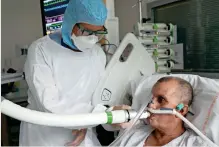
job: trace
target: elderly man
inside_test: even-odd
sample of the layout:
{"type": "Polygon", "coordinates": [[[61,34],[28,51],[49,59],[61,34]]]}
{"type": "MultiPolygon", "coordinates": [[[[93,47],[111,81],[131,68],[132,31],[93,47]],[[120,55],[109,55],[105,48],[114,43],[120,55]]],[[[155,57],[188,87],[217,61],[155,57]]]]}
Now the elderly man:
{"type": "MultiPolygon", "coordinates": [[[[129,133],[126,136],[122,141],[120,145],[123,146],[136,146],[140,147],[147,146],[206,146],[210,146],[206,142],[191,130],[190,129],[186,129],[182,120],[174,115],[162,114],[153,114],[147,119],[148,125],[139,125],[129,133]]],[[[148,107],[153,109],[166,108],[177,108],[179,105],[184,107],[178,107],[178,112],[185,116],[188,112],[188,107],[192,104],[193,96],[193,89],[190,83],[180,78],[174,77],[163,77],[156,82],[152,89],[152,100],[148,107]]]]}

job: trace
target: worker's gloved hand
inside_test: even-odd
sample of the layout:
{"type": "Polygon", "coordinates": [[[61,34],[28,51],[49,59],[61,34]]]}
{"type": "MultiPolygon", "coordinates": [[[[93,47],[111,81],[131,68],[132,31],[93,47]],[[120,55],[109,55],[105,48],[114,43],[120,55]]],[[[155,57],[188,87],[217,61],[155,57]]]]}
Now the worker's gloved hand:
{"type": "Polygon", "coordinates": [[[72,147],[79,146],[85,138],[87,130],[88,129],[83,129],[79,130],[74,130],[73,129],[72,134],[76,136],[75,140],[66,144],[65,146],[71,146],[72,147]]]}
{"type": "MultiPolygon", "coordinates": [[[[114,110],[130,110],[131,108],[131,106],[125,105],[121,105],[119,106],[115,106],[111,109],[114,110]]],[[[112,124],[112,126],[117,127],[124,129],[128,127],[131,123],[129,122],[125,123],[115,124],[112,124]]]]}

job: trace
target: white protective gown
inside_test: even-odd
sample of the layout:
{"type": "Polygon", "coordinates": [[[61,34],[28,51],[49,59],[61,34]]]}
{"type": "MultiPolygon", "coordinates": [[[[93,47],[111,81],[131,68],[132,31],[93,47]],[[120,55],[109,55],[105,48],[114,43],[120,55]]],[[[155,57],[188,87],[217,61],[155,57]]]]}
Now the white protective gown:
{"type": "MultiPolygon", "coordinates": [[[[135,146],[136,147],[143,147],[145,141],[153,131],[154,129],[149,125],[139,125],[134,129],[133,129],[123,138],[121,143],[120,146],[124,146],[131,147],[135,146]]],[[[167,144],[162,147],[191,147],[195,146],[210,147],[202,138],[195,134],[192,130],[188,129],[180,136],[173,140],[167,144]]]]}
{"type": "MultiPolygon", "coordinates": [[[[34,42],[29,48],[27,60],[25,64],[25,76],[29,87],[28,94],[29,109],[45,112],[49,112],[59,114],[66,114],[87,113],[92,111],[93,109],[91,102],[92,95],[99,81],[101,76],[105,69],[106,59],[105,55],[102,49],[97,44],[88,52],[75,52],[62,46],[54,41],[48,36],[46,36],[34,42]]],[[[72,129],[66,128],[59,128],[36,125],[22,122],[20,132],[20,146],[63,146],[68,142],[73,141],[74,137],[72,134],[72,129]]],[[[96,138],[89,129],[86,138],[82,144],[89,144],[93,147],[91,140],[94,141],[96,138]]]]}

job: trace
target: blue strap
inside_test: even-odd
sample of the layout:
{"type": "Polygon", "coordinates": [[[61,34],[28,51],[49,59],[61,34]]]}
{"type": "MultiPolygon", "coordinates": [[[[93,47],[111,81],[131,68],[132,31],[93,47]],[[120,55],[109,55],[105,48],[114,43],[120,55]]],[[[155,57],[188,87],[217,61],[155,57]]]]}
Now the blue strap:
{"type": "Polygon", "coordinates": [[[169,110],[173,111],[173,109],[171,108],[160,108],[160,110],[169,110]]]}

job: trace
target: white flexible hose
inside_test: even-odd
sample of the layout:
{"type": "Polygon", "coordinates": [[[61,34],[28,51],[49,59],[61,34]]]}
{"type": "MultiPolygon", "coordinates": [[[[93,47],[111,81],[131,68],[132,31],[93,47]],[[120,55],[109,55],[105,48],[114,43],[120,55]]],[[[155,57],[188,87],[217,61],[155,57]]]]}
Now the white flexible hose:
{"type": "Polygon", "coordinates": [[[40,125],[55,127],[65,127],[74,129],[91,127],[92,126],[96,126],[96,125],[109,123],[108,121],[110,120],[110,123],[118,123],[126,122],[128,119],[128,112],[125,110],[120,110],[112,111],[111,113],[101,112],[93,113],[79,114],[69,115],[65,115],[50,113],[41,112],[24,108],[10,101],[5,99],[2,96],[1,107],[1,112],[6,115],[19,120],[26,122],[35,124],[40,125]]]}
{"type": "Polygon", "coordinates": [[[103,124],[107,122],[107,117],[106,113],[93,113],[76,115],[70,116],[72,115],[61,115],[36,111],[24,108],[11,102],[7,100],[3,100],[1,103],[1,112],[4,114],[16,119],[27,122],[40,125],[43,125],[55,127],[73,127],[77,128],[81,126],[88,126],[100,123],[104,123],[103,124]]]}
{"type": "MultiPolygon", "coordinates": [[[[65,115],[50,113],[41,112],[33,110],[28,109],[20,106],[10,101],[5,99],[2,96],[1,105],[1,112],[6,115],[19,120],[22,121],[35,124],[40,125],[55,127],[63,127],[75,129],[92,127],[96,126],[100,124],[104,124],[108,123],[110,124],[127,122],[130,116],[130,119],[134,118],[137,114],[134,110],[129,112],[125,110],[117,110],[109,112],[84,113],[84,114],[65,115]]],[[[141,116],[141,118],[147,118],[149,113],[146,113],[141,116]]]]}

